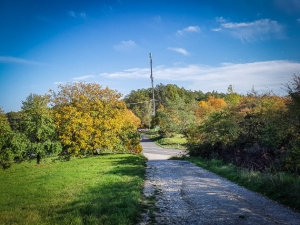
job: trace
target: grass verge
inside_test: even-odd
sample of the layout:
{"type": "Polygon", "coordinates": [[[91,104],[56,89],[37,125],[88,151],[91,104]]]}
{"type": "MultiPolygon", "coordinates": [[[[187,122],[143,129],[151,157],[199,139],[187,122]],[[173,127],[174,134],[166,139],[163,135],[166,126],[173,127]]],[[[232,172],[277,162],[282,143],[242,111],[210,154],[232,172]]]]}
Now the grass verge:
{"type": "Polygon", "coordinates": [[[186,148],[186,142],[187,144],[186,138],[185,138],[181,135],[175,135],[174,137],[166,138],[163,137],[158,134],[147,134],[148,137],[154,142],[161,147],[166,148],[180,149],[185,150],[186,148]]]}
{"type": "Polygon", "coordinates": [[[156,219],[156,215],[155,213],[159,212],[159,208],[157,208],[156,204],[157,200],[157,196],[161,193],[160,192],[158,189],[154,189],[153,193],[151,195],[145,196],[144,195],[143,204],[143,210],[144,218],[142,218],[142,222],[145,224],[152,225],[157,224],[156,219]]]}
{"type": "Polygon", "coordinates": [[[270,173],[264,173],[256,171],[249,171],[245,169],[237,167],[231,164],[226,164],[219,160],[207,160],[202,158],[196,157],[190,157],[181,159],[187,160],[199,166],[217,174],[230,180],[253,191],[258,192],[270,198],[295,210],[296,211],[300,212],[300,177],[291,174],[287,174],[282,172],[272,174],[270,173]]]}
{"type": "Polygon", "coordinates": [[[13,165],[10,169],[0,172],[0,224],[132,224],[136,223],[141,212],[141,203],[146,160],[145,158],[139,155],[106,155],[106,156],[77,159],[66,162],[60,162],[37,165],[34,163],[25,162],[21,164],[13,165]]]}

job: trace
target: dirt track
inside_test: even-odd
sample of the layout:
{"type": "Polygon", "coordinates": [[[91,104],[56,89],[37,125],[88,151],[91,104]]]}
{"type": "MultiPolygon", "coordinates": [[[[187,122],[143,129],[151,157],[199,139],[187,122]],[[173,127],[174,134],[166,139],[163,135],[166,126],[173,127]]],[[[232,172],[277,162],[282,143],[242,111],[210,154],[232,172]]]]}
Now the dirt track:
{"type": "MultiPolygon", "coordinates": [[[[256,193],[250,191],[216,175],[208,171],[198,167],[187,161],[167,160],[172,154],[172,149],[170,153],[166,152],[148,139],[143,139],[142,144],[144,149],[145,155],[149,160],[147,164],[147,178],[145,183],[144,196],[154,196],[156,199],[156,206],[157,210],[154,213],[156,224],[296,224],[300,224],[300,214],[289,209],[256,193]]],[[[149,214],[144,214],[143,220],[138,224],[151,224],[153,221],[153,216],[151,221],[149,214]]]]}

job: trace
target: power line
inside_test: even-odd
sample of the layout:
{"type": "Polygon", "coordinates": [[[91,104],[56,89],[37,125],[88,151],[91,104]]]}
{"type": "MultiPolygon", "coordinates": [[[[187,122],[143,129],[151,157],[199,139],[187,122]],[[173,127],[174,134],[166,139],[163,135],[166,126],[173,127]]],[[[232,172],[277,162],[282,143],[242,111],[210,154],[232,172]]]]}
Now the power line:
{"type": "Polygon", "coordinates": [[[154,80],[153,76],[152,69],[152,53],[149,53],[150,61],[151,74],[150,75],[152,87],[152,96],[153,112],[153,116],[155,116],[155,105],[154,90],[153,78],[154,80]]]}
{"type": "Polygon", "coordinates": [[[153,100],[144,100],[146,101],[132,103],[126,103],[129,104],[139,104],[151,101],[153,100]]]}
{"type": "MultiPolygon", "coordinates": [[[[141,104],[147,102],[153,101],[152,98],[151,100],[147,100],[139,102],[129,103],[126,104],[141,104]]],[[[156,100],[154,101],[158,101],[160,100],[156,100]]]]}

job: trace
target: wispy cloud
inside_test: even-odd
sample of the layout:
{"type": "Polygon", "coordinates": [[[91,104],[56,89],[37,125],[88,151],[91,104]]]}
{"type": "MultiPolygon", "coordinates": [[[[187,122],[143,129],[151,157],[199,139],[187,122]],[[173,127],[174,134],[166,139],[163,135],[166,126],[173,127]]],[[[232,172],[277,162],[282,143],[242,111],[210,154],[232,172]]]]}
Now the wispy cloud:
{"type": "Polygon", "coordinates": [[[178,29],[177,34],[182,35],[186,34],[187,33],[195,32],[197,33],[201,31],[200,27],[196,26],[190,26],[181,30],[179,30],[178,29]]]}
{"type": "Polygon", "coordinates": [[[277,21],[268,19],[264,19],[258,20],[251,22],[227,22],[223,17],[219,17],[215,20],[220,23],[220,27],[214,28],[210,30],[218,32],[224,32],[228,33],[234,37],[239,39],[243,41],[249,41],[247,42],[275,38],[279,39],[284,38],[285,35],[284,26],[278,23],[277,21]]]}
{"type": "Polygon", "coordinates": [[[86,75],[82,76],[73,78],[73,80],[77,81],[81,81],[89,79],[95,77],[94,75],[86,75]]]}
{"type": "Polygon", "coordinates": [[[53,83],[55,85],[60,85],[65,83],[67,82],[58,81],[53,83]]]}
{"type": "Polygon", "coordinates": [[[114,49],[120,51],[125,51],[135,48],[137,46],[135,42],[131,40],[127,41],[120,41],[122,42],[116,45],[113,45],[114,49]]]}
{"type": "Polygon", "coordinates": [[[81,18],[86,18],[86,13],[84,12],[82,12],[79,14],[81,18]]]}
{"type": "Polygon", "coordinates": [[[300,18],[297,19],[298,23],[300,23],[300,18]]]}
{"type": "Polygon", "coordinates": [[[166,49],[173,51],[183,54],[183,55],[187,56],[190,54],[183,48],[169,47],[166,49]]]}
{"type": "MultiPolygon", "coordinates": [[[[283,89],[283,84],[286,84],[294,73],[299,73],[300,63],[288,61],[280,61],[266,61],[247,63],[242,64],[224,63],[218,66],[192,65],[181,67],[167,67],[161,66],[153,68],[153,73],[156,82],[172,82],[179,85],[186,83],[189,85],[184,87],[195,90],[200,90],[205,92],[212,91],[226,92],[228,87],[230,84],[234,86],[236,91],[240,93],[246,93],[254,86],[256,90],[259,90],[268,88],[278,94],[285,93],[283,89]]],[[[129,78],[133,79],[140,78],[149,79],[150,69],[146,68],[135,68],[133,69],[125,70],[121,72],[109,73],[102,73],[100,76],[117,79],[118,78],[129,78]]]]}
{"type": "Polygon", "coordinates": [[[300,12],[300,4],[299,0],[283,0],[285,1],[279,0],[274,0],[274,4],[276,5],[279,10],[284,11],[287,13],[292,14],[299,12],[300,12]]]}
{"type": "Polygon", "coordinates": [[[83,75],[85,76],[75,77],[68,81],[58,81],[54,82],[54,85],[60,85],[68,83],[75,83],[81,81],[85,81],[87,80],[95,77],[95,75],[83,75]]]}
{"type": "Polygon", "coordinates": [[[84,12],[77,13],[71,10],[66,13],[71,17],[76,18],[82,18],[82,19],[86,18],[86,13],[84,12]]]}
{"type": "Polygon", "coordinates": [[[133,69],[128,69],[120,72],[108,73],[102,73],[98,76],[104,77],[113,78],[148,78],[150,77],[150,69],[146,68],[131,68],[133,69]]]}
{"type": "Polygon", "coordinates": [[[13,57],[9,56],[0,56],[0,63],[8,63],[23,64],[39,65],[40,65],[42,64],[34,61],[32,61],[20,58],[13,57]]]}
{"type": "Polygon", "coordinates": [[[102,12],[108,14],[112,14],[114,11],[115,10],[111,7],[113,6],[108,5],[104,5],[101,9],[102,12]]]}
{"type": "Polygon", "coordinates": [[[68,11],[67,14],[72,17],[76,18],[76,16],[74,11],[68,11]]]}

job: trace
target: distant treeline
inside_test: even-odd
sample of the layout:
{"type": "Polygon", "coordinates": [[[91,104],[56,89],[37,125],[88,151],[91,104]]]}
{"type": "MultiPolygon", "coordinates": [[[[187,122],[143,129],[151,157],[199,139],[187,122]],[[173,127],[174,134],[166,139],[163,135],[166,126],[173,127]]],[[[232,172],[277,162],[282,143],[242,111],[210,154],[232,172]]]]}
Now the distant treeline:
{"type": "Polygon", "coordinates": [[[166,85],[160,84],[154,88],[155,96],[156,112],[154,117],[152,110],[152,89],[141,89],[133,91],[124,98],[128,108],[139,117],[144,127],[158,127],[161,135],[169,137],[178,133],[184,134],[187,138],[189,151],[191,155],[220,159],[252,170],[271,171],[287,171],[299,174],[300,166],[300,75],[295,74],[284,87],[287,93],[285,97],[275,95],[270,91],[261,93],[253,89],[244,95],[235,92],[232,86],[228,87],[227,93],[192,91],[170,84],[166,85]]]}

